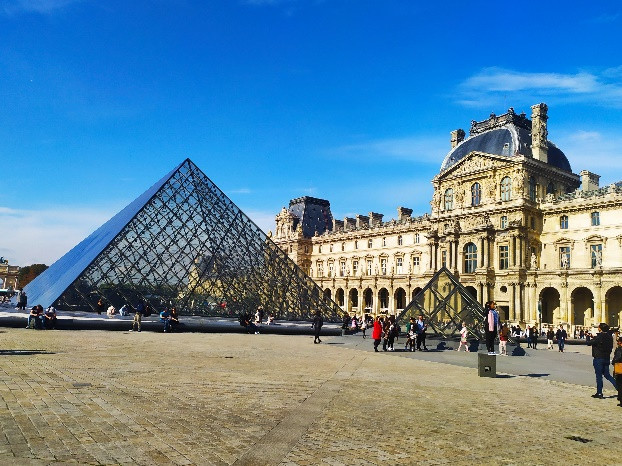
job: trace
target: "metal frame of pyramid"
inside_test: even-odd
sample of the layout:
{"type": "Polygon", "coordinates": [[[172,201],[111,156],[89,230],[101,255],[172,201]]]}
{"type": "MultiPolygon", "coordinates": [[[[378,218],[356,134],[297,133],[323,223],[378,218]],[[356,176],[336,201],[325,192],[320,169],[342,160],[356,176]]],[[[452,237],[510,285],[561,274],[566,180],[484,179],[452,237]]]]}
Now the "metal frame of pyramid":
{"type": "Polygon", "coordinates": [[[141,299],[157,310],[165,306],[176,306],[180,314],[215,316],[230,316],[251,313],[260,305],[277,319],[290,320],[309,319],[318,309],[329,321],[340,321],[342,311],[336,303],[325,296],[321,289],[190,160],[186,159],[149,189],[56,262],[26,287],[29,302],[66,310],[95,311],[100,298],[116,307],[125,304],[135,305],[141,299]]]}
{"type": "Polygon", "coordinates": [[[430,329],[438,336],[444,338],[452,338],[459,335],[463,322],[465,322],[469,335],[479,340],[483,334],[484,309],[472,296],[453,274],[446,268],[442,267],[397,317],[397,321],[404,322],[422,313],[430,329]]]}

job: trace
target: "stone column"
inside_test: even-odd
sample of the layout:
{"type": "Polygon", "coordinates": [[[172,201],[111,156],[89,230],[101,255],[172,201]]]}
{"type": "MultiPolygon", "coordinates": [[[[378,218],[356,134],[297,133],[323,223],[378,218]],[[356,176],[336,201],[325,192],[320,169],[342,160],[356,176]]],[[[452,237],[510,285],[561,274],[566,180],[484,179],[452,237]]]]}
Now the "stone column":
{"type": "Polygon", "coordinates": [[[516,267],[516,246],[517,240],[516,236],[512,236],[511,239],[511,265],[512,267],[516,267]]]}
{"type": "Polygon", "coordinates": [[[520,320],[517,318],[516,297],[516,285],[515,283],[511,283],[511,298],[509,302],[509,313],[508,311],[509,316],[509,320],[513,321],[520,320]]]}
{"type": "Polygon", "coordinates": [[[561,285],[562,289],[560,295],[560,320],[571,324],[572,318],[571,320],[572,314],[572,307],[568,297],[568,285],[565,281],[561,285]]]}
{"type": "Polygon", "coordinates": [[[391,289],[388,289],[389,293],[388,306],[389,309],[388,314],[396,314],[395,303],[394,295],[394,291],[391,287],[391,289]]]}

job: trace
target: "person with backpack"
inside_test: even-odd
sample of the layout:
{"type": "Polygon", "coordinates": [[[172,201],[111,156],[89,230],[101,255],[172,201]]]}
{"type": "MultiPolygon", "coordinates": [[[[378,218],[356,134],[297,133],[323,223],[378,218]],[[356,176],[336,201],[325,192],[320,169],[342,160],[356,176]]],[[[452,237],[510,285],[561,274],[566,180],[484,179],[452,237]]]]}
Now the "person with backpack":
{"type": "Polygon", "coordinates": [[[424,319],[422,314],[420,314],[415,324],[416,328],[417,338],[417,350],[422,351],[422,345],[424,351],[428,351],[425,341],[426,339],[426,333],[427,325],[424,319]]]}
{"type": "Polygon", "coordinates": [[[598,327],[598,332],[596,336],[586,344],[592,347],[593,364],[596,380],[596,393],[591,397],[600,399],[604,398],[603,391],[603,377],[609,381],[617,391],[618,387],[616,381],[611,375],[609,369],[611,354],[613,347],[613,338],[608,324],[604,323],[600,323],[598,327]]]}

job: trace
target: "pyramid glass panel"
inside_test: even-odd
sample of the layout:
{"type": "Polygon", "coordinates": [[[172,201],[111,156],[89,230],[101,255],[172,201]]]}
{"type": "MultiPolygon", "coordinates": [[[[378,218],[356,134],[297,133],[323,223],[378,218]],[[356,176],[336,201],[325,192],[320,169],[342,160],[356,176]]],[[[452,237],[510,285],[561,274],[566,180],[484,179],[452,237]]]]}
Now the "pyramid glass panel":
{"type": "Polygon", "coordinates": [[[415,296],[413,300],[399,315],[397,321],[404,325],[412,316],[416,320],[421,313],[428,325],[428,331],[442,337],[455,337],[459,334],[464,321],[470,336],[480,339],[483,333],[484,310],[468,291],[465,287],[461,285],[456,277],[444,267],[437,272],[423,289],[415,296]]]}
{"type": "Polygon", "coordinates": [[[30,302],[47,306],[52,305],[65,310],[94,311],[100,299],[116,307],[126,304],[135,305],[141,299],[157,310],[165,306],[175,306],[181,314],[214,316],[233,315],[253,312],[260,305],[277,319],[293,320],[308,319],[319,309],[327,320],[340,321],[341,310],[330,298],[326,298],[317,285],[275,244],[195,165],[187,159],[119,213],[55,263],[26,287],[30,302]]]}

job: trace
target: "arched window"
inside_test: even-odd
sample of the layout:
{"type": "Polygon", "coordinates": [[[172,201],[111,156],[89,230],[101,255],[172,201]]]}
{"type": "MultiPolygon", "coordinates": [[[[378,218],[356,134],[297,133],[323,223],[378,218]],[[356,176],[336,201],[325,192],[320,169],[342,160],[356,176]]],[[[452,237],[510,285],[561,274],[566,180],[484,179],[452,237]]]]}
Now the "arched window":
{"type": "Polygon", "coordinates": [[[504,215],[500,217],[500,228],[503,229],[507,228],[507,216],[504,215]]]}
{"type": "Polygon", "coordinates": [[[444,202],[445,210],[452,210],[453,208],[453,190],[452,188],[448,188],[445,192],[444,198],[444,202]]]}
{"type": "Polygon", "coordinates": [[[471,197],[472,195],[471,204],[472,206],[476,206],[480,205],[481,201],[481,189],[480,184],[476,182],[472,185],[471,190],[471,197]]]}
{"type": "Polygon", "coordinates": [[[398,245],[401,246],[403,245],[403,238],[400,234],[398,237],[398,245]]]}
{"type": "Polygon", "coordinates": [[[417,245],[420,241],[420,235],[419,233],[415,233],[414,237],[414,241],[417,245]]]}
{"type": "Polygon", "coordinates": [[[536,201],[537,197],[537,186],[535,178],[532,175],[529,179],[529,197],[531,201],[536,201]]]}
{"type": "Polygon", "coordinates": [[[464,273],[474,273],[477,267],[477,246],[473,243],[468,243],[464,248],[464,273]]]}
{"type": "Polygon", "coordinates": [[[344,251],[345,251],[345,243],[342,243],[341,246],[341,250],[344,251]]]}
{"type": "Polygon", "coordinates": [[[382,246],[385,247],[386,245],[386,237],[383,237],[382,240],[382,246]]]}
{"type": "Polygon", "coordinates": [[[368,248],[372,248],[373,244],[372,239],[368,239],[368,248]]]}
{"type": "Polygon", "coordinates": [[[333,252],[333,244],[330,244],[329,247],[329,251],[332,252],[333,252]]]}
{"type": "Polygon", "coordinates": [[[501,181],[501,200],[503,201],[507,201],[511,200],[511,178],[509,177],[504,177],[501,181]]]}

